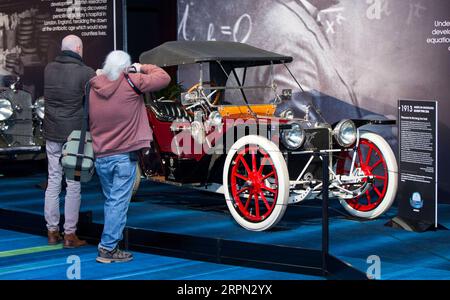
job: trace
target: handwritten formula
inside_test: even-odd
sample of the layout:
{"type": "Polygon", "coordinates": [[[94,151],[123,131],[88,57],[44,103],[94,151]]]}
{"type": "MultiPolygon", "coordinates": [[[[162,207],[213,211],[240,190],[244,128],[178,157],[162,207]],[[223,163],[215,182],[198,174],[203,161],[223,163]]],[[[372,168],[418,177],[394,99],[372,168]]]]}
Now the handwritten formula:
{"type": "MultiPolygon", "coordinates": [[[[207,32],[206,41],[226,40],[244,43],[248,40],[251,35],[253,27],[252,19],[250,15],[245,13],[235,20],[230,20],[230,24],[221,24],[209,23],[207,32]]],[[[195,34],[191,35],[188,32],[189,15],[191,4],[186,4],[184,12],[179,24],[178,31],[178,35],[184,40],[194,40],[199,39],[195,34]]]]}

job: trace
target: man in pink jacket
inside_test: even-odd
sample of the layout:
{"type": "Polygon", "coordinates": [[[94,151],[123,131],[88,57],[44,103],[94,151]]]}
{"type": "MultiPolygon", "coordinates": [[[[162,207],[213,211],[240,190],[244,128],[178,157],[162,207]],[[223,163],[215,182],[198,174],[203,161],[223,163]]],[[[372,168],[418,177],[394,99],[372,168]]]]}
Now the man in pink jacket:
{"type": "Polygon", "coordinates": [[[90,105],[89,111],[90,127],[96,159],[96,170],[101,182],[103,193],[106,199],[104,209],[105,217],[104,228],[98,250],[97,261],[102,263],[121,262],[133,260],[132,254],[118,249],[118,243],[123,239],[122,235],[126,222],[128,208],[131,197],[134,180],[136,176],[137,156],[135,152],[143,148],[148,148],[152,139],[152,132],[149,126],[144,102],[141,93],[157,91],[166,87],[170,82],[170,76],[162,69],[156,66],[150,65],[131,64],[130,56],[122,51],[114,51],[108,55],[103,68],[96,77],[91,80],[90,105]],[[133,66],[137,73],[127,73],[133,66]]]}

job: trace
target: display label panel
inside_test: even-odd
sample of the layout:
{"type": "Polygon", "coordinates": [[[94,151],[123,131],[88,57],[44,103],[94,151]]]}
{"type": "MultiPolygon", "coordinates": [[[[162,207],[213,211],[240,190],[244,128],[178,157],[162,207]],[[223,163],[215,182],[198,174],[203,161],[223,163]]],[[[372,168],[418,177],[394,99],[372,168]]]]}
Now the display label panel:
{"type": "Polygon", "coordinates": [[[399,100],[399,107],[399,217],[426,223],[437,225],[437,186],[438,176],[437,141],[438,101],[399,100]]]}

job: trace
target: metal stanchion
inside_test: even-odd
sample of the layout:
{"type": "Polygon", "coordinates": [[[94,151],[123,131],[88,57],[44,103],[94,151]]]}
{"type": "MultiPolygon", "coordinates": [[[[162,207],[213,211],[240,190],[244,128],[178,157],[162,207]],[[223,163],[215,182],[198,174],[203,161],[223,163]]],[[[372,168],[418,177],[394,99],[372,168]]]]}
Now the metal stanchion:
{"type": "Polygon", "coordinates": [[[322,198],[322,267],[323,275],[326,276],[328,275],[328,267],[329,245],[329,218],[328,214],[329,202],[329,153],[324,153],[326,154],[322,154],[323,170],[323,175],[322,198]]]}

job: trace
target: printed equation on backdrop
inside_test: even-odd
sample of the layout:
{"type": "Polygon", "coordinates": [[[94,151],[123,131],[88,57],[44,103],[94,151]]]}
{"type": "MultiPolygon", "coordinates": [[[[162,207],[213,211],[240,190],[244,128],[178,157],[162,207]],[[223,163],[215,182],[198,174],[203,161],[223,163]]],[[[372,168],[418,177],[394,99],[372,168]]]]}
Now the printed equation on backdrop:
{"type": "MultiPolygon", "coordinates": [[[[246,43],[251,35],[255,26],[250,12],[243,13],[233,20],[229,18],[221,24],[214,22],[209,22],[206,36],[197,36],[193,32],[196,30],[190,30],[189,22],[191,9],[195,9],[196,3],[194,2],[187,2],[184,6],[181,19],[179,20],[178,35],[185,40],[205,40],[209,41],[226,40],[237,42],[246,43]]],[[[326,34],[335,34],[338,26],[342,25],[347,18],[344,14],[345,10],[344,6],[339,6],[326,9],[319,12],[317,16],[317,22],[324,26],[326,34]]]]}
{"type": "MultiPolygon", "coordinates": [[[[223,21],[218,17],[213,20],[201,20],[194,23],[190,23],[191,19],[196,19],[203,13],[197,13],[205,8],[203,0],[189,1],[179,0],[180,14],[178,34],[183,40],[206,40],[210,41],[221,40],[226,40],[244,43],[248,41],[256,26],[252,13],[253,9],[248,9],[238,14],[229,14],[237,16],[229,16],[223,21]],[[198,35],[198,25],[207,26],[206,33],[201,36],[198,35]]],[[[366,0],[360,16],[356,16],[347,12],[346,4],[340,2],[336,5],[317,12],[316,19],[327,35],[334,35],[345,22],[352,22],[354,18],[365,18],[370,21],[379,22],[387,18],[395,18],[401,15],[405,25],[410,26],[423,19],[425,13],[429,10],[427,2],[422,0],[408,0],[400,7],[401,13],[398,5],[393,4],[392,0],[366,0]]],[[[434,45],[445,45],[450,52],[450,20],[435,20],[433,26],[429,32],[425,42],[434,45]]],[[[214,4],[217,10],[222,11],[228,5],[214,4]]],[[[248,0],[234,2],[240,7],[244,7],[248,0]]],[[[226,11],[223,15],[227,15],[226,11]]]]}
{"type": "Polygon", "coordinates": [[[193,40],[200,39],[198,40],[216,41],[219,34],[220,36],[219,40],[230,40],[236,42],[240,42],[245,43],[249,38],[252,32],[252,19],[250,15],[246,13],[243,14],[239,17],[231,24],[224,24],[218,25],[214,23],[209,23],[208,27],[207,36],[201,39],[196,37],[195,34],[191,37],[188,33],[188,23],[190,15],[190,11],[192,4],[187,3],[182,18],[179,23],[178,34],[182,36],[184,40],[193,40]]]}

